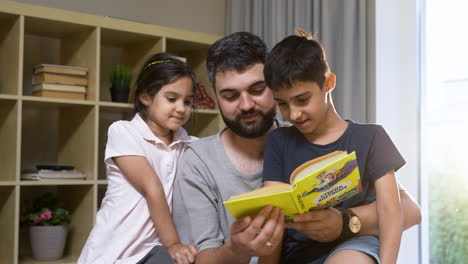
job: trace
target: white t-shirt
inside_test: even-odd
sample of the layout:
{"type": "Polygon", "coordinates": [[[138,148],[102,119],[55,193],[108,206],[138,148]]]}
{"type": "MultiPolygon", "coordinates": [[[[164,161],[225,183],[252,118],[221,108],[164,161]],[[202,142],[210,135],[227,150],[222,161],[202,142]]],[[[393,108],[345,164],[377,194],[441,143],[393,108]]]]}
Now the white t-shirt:
{"type": "Polygon", "coordinates": [[[96,222],[81,253],[78,263],[106,264],[111,263],[136,263],[141,259],[156,245],[161,245],[156,229],[151,218],[146,200],[130,183],[122,172],[113,161],[112,157],[132,155],[145,157],[160,178],[169,207],[171,208],[173,188],[177,165],[188,144],[196,138],[189,136],[183,128],[179,128],[175,133],[173,142],[168,146],[160,139],[154,135],[141,116],[137,113],[131,121],[118,121],[109,126],[105,157],[108,185],[106,193],[96,217],[96,222]]]}

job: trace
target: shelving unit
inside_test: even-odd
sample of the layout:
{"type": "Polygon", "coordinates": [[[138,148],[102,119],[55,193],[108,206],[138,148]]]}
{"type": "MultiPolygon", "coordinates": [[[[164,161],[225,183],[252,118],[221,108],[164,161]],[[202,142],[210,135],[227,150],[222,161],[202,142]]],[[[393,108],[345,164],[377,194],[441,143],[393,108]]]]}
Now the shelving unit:
{"type": "MultiPolygon", "coordinates": [[[[139,72],[148,56],[158,52],[166,51],[178,56],[185,57],[196,73],[198,80],[204,84],[208,92],[213,96],[205,70],[205,59],[208,48],[219,36],[193,32],[109,18],[0,0],[0,168],[0,237],[0,263],[45,263],[32,260],[27,229],[19,227],[19,217],[25,202],[45,192],[53,192],[72,215],[64,258],[52,263],[75,263],[95,220],[95,216],[106,190],[105,169],[103,160],[108,126],[114,121],[133,118],[133,98],[129,98],[129,103],[111,103],[109,73],[114,64],[125,64],[131,68],[135,76],[139,72]],[[42,63],[87,67],[89,71],[86,100],[76,100],[32,97],[32,67],[42,63]],[[85,180],[64,181],[24,181],[20,179],[20,170],[48,163],[71,164],[86,174],[85,180]]],[[[200,137],[214,134],[222,128],[223,123],[217,110],[196,110],[186,127],[190,134],[200,137]]]]}

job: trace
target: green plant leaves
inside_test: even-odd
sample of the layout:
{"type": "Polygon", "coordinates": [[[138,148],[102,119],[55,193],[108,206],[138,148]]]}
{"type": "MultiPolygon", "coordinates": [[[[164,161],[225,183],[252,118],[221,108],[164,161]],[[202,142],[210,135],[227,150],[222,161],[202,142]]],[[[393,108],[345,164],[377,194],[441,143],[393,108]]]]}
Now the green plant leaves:
{"type": "Polygon", "coordinates": [[[126,66],[122,64],[117,64],[112,70],[110,74],[110,78],[112,85],[113,88],[125,87],[126,88],[130,86],[130,84],[132,77],[132,73],[130,69],[126,66]]]}

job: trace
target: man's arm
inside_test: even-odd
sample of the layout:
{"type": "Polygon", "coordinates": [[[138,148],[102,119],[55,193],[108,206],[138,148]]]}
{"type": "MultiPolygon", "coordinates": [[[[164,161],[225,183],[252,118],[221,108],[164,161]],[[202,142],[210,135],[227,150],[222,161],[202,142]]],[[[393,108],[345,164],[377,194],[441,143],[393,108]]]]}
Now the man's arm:
{"type": "Polygon", "coordinates": [[[225,237],[220,226],[225,220],[219,218],[218,211],[224,209],[217,196],[215,183],[210,176],[210,171],[195,153],[189,148],[181,159],[174,186],[173,206],[173,215],[175,224],[183,243],[194,243],[199,252],[196,258],[196,263],[227,263],[248,263],[253,256],[268,254],[276,248],[267,246],[268,241],[277,246],[282,236],[284,228],[283,215],[279,210],[268,207],[264,208],[254,219],[246,218],[232,223],[230,238],[225,237]]]}
{"type": "Polygon", "coordinates": [[[231,239],[221,246],[217,248],[211,248],[203,250],[197,255],[196,263],[210,264],[211,263],[249,263],[251,258],[255,256],[267,256],[275,252],[280,248],[284,229],[284,216],[278,208],[267,206],[260,211],[254,218],[246,217],[235,222],[231,226],[231,239]]]}

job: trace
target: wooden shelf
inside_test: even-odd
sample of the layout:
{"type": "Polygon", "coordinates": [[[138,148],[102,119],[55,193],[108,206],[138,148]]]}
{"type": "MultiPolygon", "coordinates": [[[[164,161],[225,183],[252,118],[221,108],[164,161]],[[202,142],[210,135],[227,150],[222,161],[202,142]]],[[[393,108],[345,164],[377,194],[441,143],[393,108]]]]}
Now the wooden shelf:
{"type": "Polygon", "coordinates": [[[19,259],[19,263],[22,264],[76,264],[78,259],[78,256],[66,255],[64,257],[58,260],[54,261],[39,261],[34,259],[30,256],[21,256],[19,259]]]}
{"type": "Polygon", "coordinates": [[[19,79],[21,52],[21,43],[22,37],[21,32],[23,19],[18,15],[0,12],[0,69],[2,69],[0,72],[0,94],[5,94],[18,95],[19,91],[19,79]]]}
{"type": "Polygon", "coordinates": [[[19,154],[18,146],[19,140],[17,131],[18,131],[19,109],[18,102],[14,100],[5,100],[3,98],[0,102],[0,145],[2,149],[0,152],[0,166],[3,170],[0,174],[0,181],[12,181],[16,180],[18,168],[19,154]]]}
{"type": "Polygon", "coordinates": [[[83,105],[94,106],[95,104],[96,103],[92,101],[82,100],[62,99],[58,98],[38,97],[36,96],[22,96],[21,98],[26,104],[31,105],[35,104],[36,105],[46,105],[50,104],[59,105],[83,105]]]}
{"type": "Polygon", "coordinates": [[[91,185],[98,184],[98,181],[94,180],[43,180],[39,181],[31,180],[21,180],[19,184],[22,186],[46,186],[67,185],[91,185]]]}
{"type": "Polygon", "coordinates": [[[0,186],[0,232],[2,235],[2,239],[0,239],[0,254],[2,263],[14,263],[16,260],[16,247],[17,243],[15,223],[19,221],[19,217],[16,213],[17,203],[16,205],[17,195],[17,188],[13,186],[0,186]]]}
{"type": "MultiPolygon", "coordinates": [[[[133,116],[133,97],[129,98],[129,103],[111,103],[109,73],[114,65],[123,64],[131,68],[135,78],[149,56],[155,53],[166,51],[178,56],[185,57],[196,73],[198,81],[205,85],[208,93],[214,96],[206,76],[205,59],[209,47],[219,36],[176,29],[25,4],[0,0],[0,81],[0,168],[0,232],[2,236],[0,243],[0,263],[75,263],[95,221],[95,216],[107,189],[107,181],[105,177],[104,155],[108,126],[117,120],[130,120],[133,116]],[[53,192],[72,215],[64,258],[53,262],[40,262],[32,259],[27,228],[19,228],[19,215],[26,201],[45,192],[53,192]],[[72,100],[32,96],[32,70],[38,64],[58,64],[88,68],[88,82],[86,100],[72,100]],[[86,174],[86,180],[20,181],[20,170],[34,167],[39,164],[56,164],[70,164],[86,174]]],[[[199,137],[210,135],[219,131],[224,126],[218,110],[197,109],[186,126],[190,134],[199,137]]]]}

